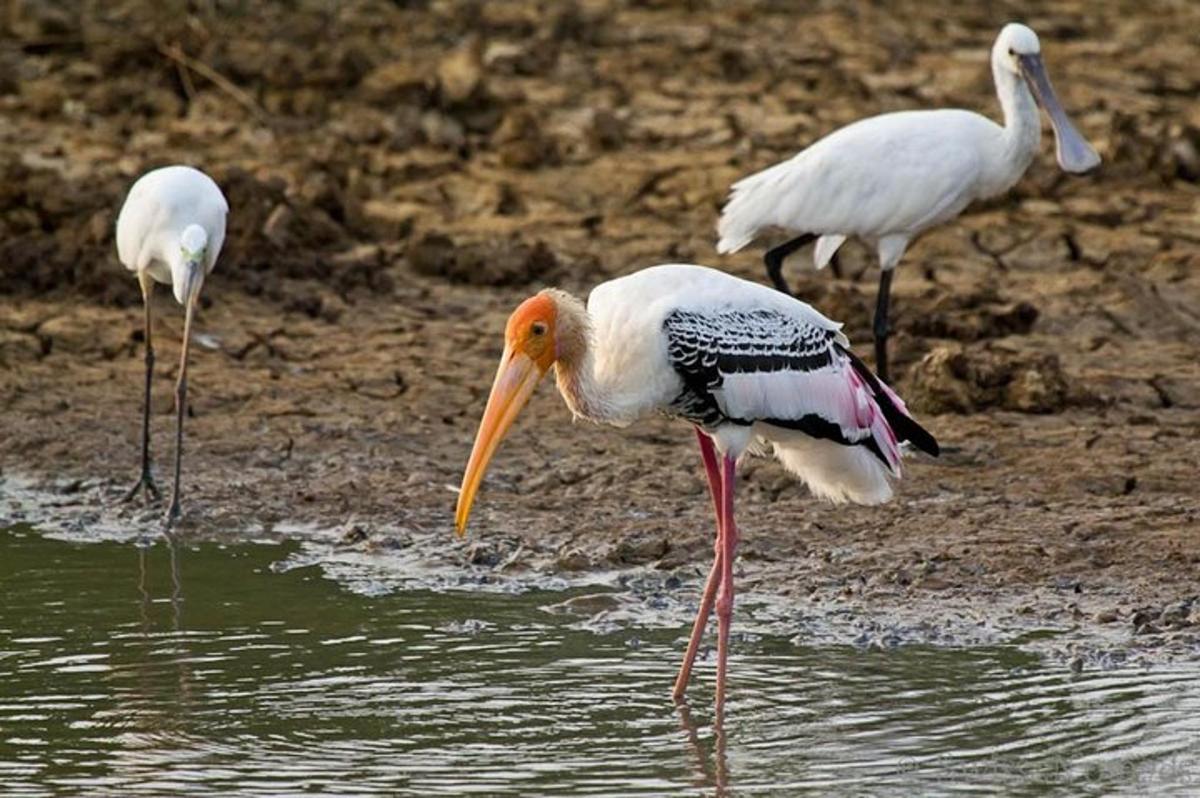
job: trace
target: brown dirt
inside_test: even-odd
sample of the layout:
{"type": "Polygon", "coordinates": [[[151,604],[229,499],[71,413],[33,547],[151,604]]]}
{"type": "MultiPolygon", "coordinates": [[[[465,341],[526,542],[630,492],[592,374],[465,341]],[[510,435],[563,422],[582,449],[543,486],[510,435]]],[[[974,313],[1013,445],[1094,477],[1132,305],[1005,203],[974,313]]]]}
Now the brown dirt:
{"type": "MultiPolygon", "coordinates": [[[[192,365],[187,467],[187,529],[207,535],[301,521],[336,528],[353,516],[373,530],[434,532],[465,561],[579,570],[640,562],[698,575],[710,553],[711,523],[689,431],[659,419],[622,431],[576,426],[547,384],[499,455],[476,508],[473,543],[452,542],[451,513],[456,486],[498,355],[504,316],[525,295],[550,282],[582,293],[601,280],[661,261],[698,261],[761,280],[760,246],[728,259],[715,255],[713,225],[729,182],[860,116],[894,109],[956,105],[998,115],[986,60],[991,40],[1013,9],[944,2],[857,4],[603,2],[89,3],[13,1],[0,17],[0,458],[2,473],[76,477],[95,487],[75,508],[109,500],[135,476],[141,361],[137,286],[115,260],[112,221],[130,181],[149,167],[182,160],[208,169],[233,206],[227,247],[207,288],[192,365]]],[[[1200,105],[1200,5],[1069,2],[1024,5],[1066,106],[1106,159],[1099,174],[1076,180],[1056,170],[1048,142],[1021,184],[913,245],[896,280],[898,386],[948,450],[940,460],[914,459],[897,500],[884,508],[834,508],[814,502],[772,462],[750,463],[740,493],[745,544],[741,565],[754,585],[822,607],[994,615],[1093,628],[1125,623],[1132,641],[1197,643],[1186,622],[1158,630],[1138,608],[1169,605],[1200,593],[1200,105]]],[[[844,248],[845,280],[789,266],[803,296],[846,325],[865,355],[876,271],[863,247],[844,248]]],[[[179,310],[160,292],[153,429],[160,481],[167,476],[179,310]]]]}

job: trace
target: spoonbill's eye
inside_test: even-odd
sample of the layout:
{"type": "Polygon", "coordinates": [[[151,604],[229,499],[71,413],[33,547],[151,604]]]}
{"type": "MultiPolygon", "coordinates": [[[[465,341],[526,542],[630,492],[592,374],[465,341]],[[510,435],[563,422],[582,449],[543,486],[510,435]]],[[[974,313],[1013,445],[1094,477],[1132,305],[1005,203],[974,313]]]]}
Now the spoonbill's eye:
{"type": "Polygon", "coordinates": [[[1008,54],[1011,56],[1015,56],[1016,54],[1014,49],[1010,47],[1008,50],[1008,54]]]}
{"type": "Polygon", "coordinates": [[[534,322],[531,328],[531,331],[534,336],[543,336],[547,331],[547,326],[542,322],[534,322]]]}

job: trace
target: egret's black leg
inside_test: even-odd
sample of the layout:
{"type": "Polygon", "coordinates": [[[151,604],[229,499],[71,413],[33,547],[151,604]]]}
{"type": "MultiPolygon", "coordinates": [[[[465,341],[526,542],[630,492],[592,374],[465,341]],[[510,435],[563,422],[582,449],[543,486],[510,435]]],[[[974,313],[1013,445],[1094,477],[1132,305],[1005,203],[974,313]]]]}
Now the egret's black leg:
{"type": "Polygon", "coordinates": [[[177,417],[174,480],[171,502],[165,520],[166,529],[170,529],[181,514],[181,468],[183,444],[183,424],[186,411],[188,354],[192,321],[195,304],[194,295],[188,302],[185,313],[185,320],[181,352],[180,370],[175,392],[176,413],[177,417]]]}
{"type": "Polygon", "coordinates": [[[767,251],[764,256],[768,276],[775,288],[786,294],[791,295],[791,292],[782,274],[783,259],[814,240],[816,235],[806,233],[773,248],[767,251]]]}
{"type": "Polygon", "coordinates": [[[893,273],[893,269],[884,269],[881,273],[873,329],[875,342],[876,372],[879,378],[885,382],[889,382],[887,346],[887,341],[890,331],[888,315],[890,302],[890,290],[893,273]]]}
{"type": "Polygon", "coordinates": [[[151,471],[150,444],[150,420],[152,376],[155,357],[152,340],[152,323],[151,300],[153,285],[152,279],[143,272],[138,274],[142,291],[144,306],[145,374],[143,405],[141,472],[140,478],[124,497],[124,501],[130,501],[142,489],[156,500],[160,499],[160,492],[153,479],[151,471]]]}

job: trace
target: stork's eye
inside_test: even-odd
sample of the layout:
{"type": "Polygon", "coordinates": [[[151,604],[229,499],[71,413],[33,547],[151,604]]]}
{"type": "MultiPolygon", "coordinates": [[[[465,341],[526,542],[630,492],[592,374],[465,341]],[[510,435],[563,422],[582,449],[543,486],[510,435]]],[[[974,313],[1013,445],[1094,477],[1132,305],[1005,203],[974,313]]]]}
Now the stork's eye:
{"type": "Polygon", "coordinates": [[[547,330],[547,326],[542,322],[534,322],[531,327],[531,333],[535,336],[541,336],[546,334],[547,330]]]}
{"type": "Polygon", "coordinates": [[[1011,56],[1015,56],[1016,54],[1014,49],[1010,47],[1008,50],[1008,54],[1011,56]]]}

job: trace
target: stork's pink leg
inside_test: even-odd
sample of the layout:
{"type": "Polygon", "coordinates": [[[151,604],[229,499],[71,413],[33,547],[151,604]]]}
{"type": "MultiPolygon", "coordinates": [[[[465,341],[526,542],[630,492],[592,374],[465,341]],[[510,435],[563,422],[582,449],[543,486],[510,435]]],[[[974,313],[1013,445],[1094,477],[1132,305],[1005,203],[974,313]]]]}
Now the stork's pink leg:
{"type": "Polygon", "coordinates": [[[729,641],[734,595],[733,573],[732,568],[736,552],[738,537],[734,516],[734,492],[736,473],[736,459],[727,454],[724,459],[720,529],[720,544],[722,548],[720,559],[721,573],[716,605],[718,624],[718,656],[716,702],[716,716],[718,723],[723,720],[729,641]]]}
{"type": "Polygon", "coordinates": [[[717,531],[714,561],[707,579],[687,650],[673,689],[673,697],[677,701],[682,699],[686,691],[695,657],[714,603],[720,580],[722,547],[720,534],[722,502],[721,476],[712,439],[697,426],[696,432],[705,468],[717,522],[717,531]]]}
{"type": "Polygon", "coordinates": [[[716,521],[720,524],[722,511],[721,474],[714,445],[711,437],[697,426],[696,433],[706,473],[716,521]]]}

